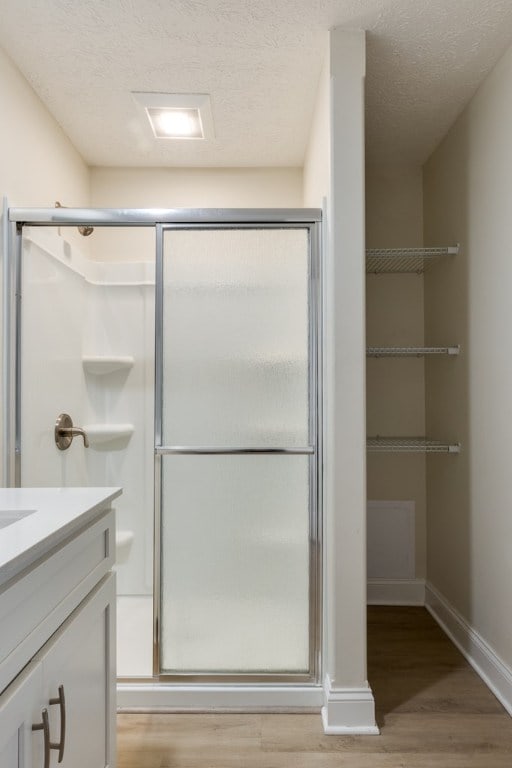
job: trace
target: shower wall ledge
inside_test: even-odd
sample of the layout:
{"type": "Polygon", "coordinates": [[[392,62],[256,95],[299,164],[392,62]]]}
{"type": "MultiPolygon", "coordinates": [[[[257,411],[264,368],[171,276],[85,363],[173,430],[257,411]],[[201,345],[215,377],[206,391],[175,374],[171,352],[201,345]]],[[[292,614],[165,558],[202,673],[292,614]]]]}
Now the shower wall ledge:
{"type": "Polygon", "coordinates": [[[99,355],[84,355],[82,358],[83,369],[89,374],[97,376],[104,376],[118,371],[131,369],[134,364],[134,360],[133,356],[99,355]]]}
{"type": "Polygon", "coordinates": [[[71,245],[59,232],[59,228],[40,228],[32,227],[29,234],[25,234],[23,238],[26,247],[40,249],[79,276],[88,284],[109,287],[127,287],[132,286],[155,285],[154,263],[149,261],[139,262],[123,262],[119,261],[105,262],[92,260],[85,257],[75,244],[71,245]]]}
{"type": "Polygon", "coordinates": [[[84,425],[84,429],[89,439],[90,446],[92,447],[129,440],[134,432],[134,425],[129,423],[105,423],[103,424],[92,424],[84,425]]]}

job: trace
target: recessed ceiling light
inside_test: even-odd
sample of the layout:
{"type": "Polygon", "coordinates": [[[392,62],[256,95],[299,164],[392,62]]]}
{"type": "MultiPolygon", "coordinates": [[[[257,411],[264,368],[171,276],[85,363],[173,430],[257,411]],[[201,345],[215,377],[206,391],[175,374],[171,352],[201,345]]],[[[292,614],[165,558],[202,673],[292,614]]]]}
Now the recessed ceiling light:
{"type": "Polygon", "coordinates": [[[187,138],[200,139],[204,138],[200,116],[198,109],[187,109],[169,108],[159,109],[147,108],[149,119],[154,133],[157,138],[187,138]]]}
{"type": "Polygon", "coordinates": [[[210,105],[209,96],[204,94],[171,94],[138,92],[132,94],[137,104],[143,108],[156,138],[173,139],[200,139],[213,138],[213,124],[210,105]]]}

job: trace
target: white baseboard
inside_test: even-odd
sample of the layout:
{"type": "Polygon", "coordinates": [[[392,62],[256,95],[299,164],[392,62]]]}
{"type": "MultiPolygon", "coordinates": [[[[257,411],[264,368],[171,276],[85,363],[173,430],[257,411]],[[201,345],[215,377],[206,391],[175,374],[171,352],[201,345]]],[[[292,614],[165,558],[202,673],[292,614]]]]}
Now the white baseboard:
{"type": "Polygon", "coordinates": [[[173,685],[146,683],[117,683],[117,706],[119,711],[203,712],[207,711],[226,712],[256,712],[277,711],[282,712],[319,711],[325,699],[322,686],[306,686],[274,685],[270,686],[232,685],[173,685]]]}
{"type": "Polygon", "coordinates": [[[426,608],[450,638],[484,682],[511,716],[512,714],[512,671],[498,656],[486,642],[466,621],[458,612],[431,584],[427,583],[425,588],[426,608]]]}
{"type": "Polygon", "coordinates": [[[322,720],[324,731],[327,735],[348,734],[355,734],[378,735],[379,731],[375,721],[375,708],[373,695],[370,687],[360,688],[337,688],[332,686],[329,676],[326,676],[324,688],[325,692],[325,704],[322,710],[322,720]]]}
{"type": "Polygon", "coordinates": [[[367,583],[367,605],[425,606],[425,581],[421,579],[400,580],[369,579],[367,583]]]}

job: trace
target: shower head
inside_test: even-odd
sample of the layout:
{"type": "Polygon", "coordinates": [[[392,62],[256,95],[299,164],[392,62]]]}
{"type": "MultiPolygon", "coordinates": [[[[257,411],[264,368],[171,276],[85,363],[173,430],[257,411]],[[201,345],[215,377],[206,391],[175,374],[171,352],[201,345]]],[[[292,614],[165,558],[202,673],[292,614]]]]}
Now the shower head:
{"type": "MultiPolygon", "coordinates": [[[[78,230],[81,235],[85,237],[88,236],[93,233],[94,229],[94,227],[87,225],[85,226],[78,226],[78,230]]],[[[55,208],[62,208],[67,207],[62,205],[59,201],[55,201],[55,208]]]]}

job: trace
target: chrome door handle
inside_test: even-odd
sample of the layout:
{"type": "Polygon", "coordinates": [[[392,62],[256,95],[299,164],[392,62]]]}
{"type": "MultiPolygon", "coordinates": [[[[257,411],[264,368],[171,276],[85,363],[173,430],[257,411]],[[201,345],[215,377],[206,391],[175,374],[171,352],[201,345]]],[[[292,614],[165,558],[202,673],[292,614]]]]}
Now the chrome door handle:
{"type": "Polygon", "coordinates": [[[49,704],[52,705],[58,704],[60,708],[60,739],[58,744],[54,745],[50,744],[50,748],[58,749],[59,752],[58,757],[58,762],[61,763],[63,759],[65,746],[66,724],[66,708],[65,701],[64,686],[60,685],[58,689],[58,697],[49,699],[49,704]]]}
{"type": "Polygon", "coordinates": [[[71,417],[65,413],[61,413],[57,418],[54,432],[55,442],[59,450],[66,450],[71,444],[75,436],[82,436],[84,443],[84,447],[89,448],[89,441],[86,433],[81,427],[74,427],[71,417]]]}

